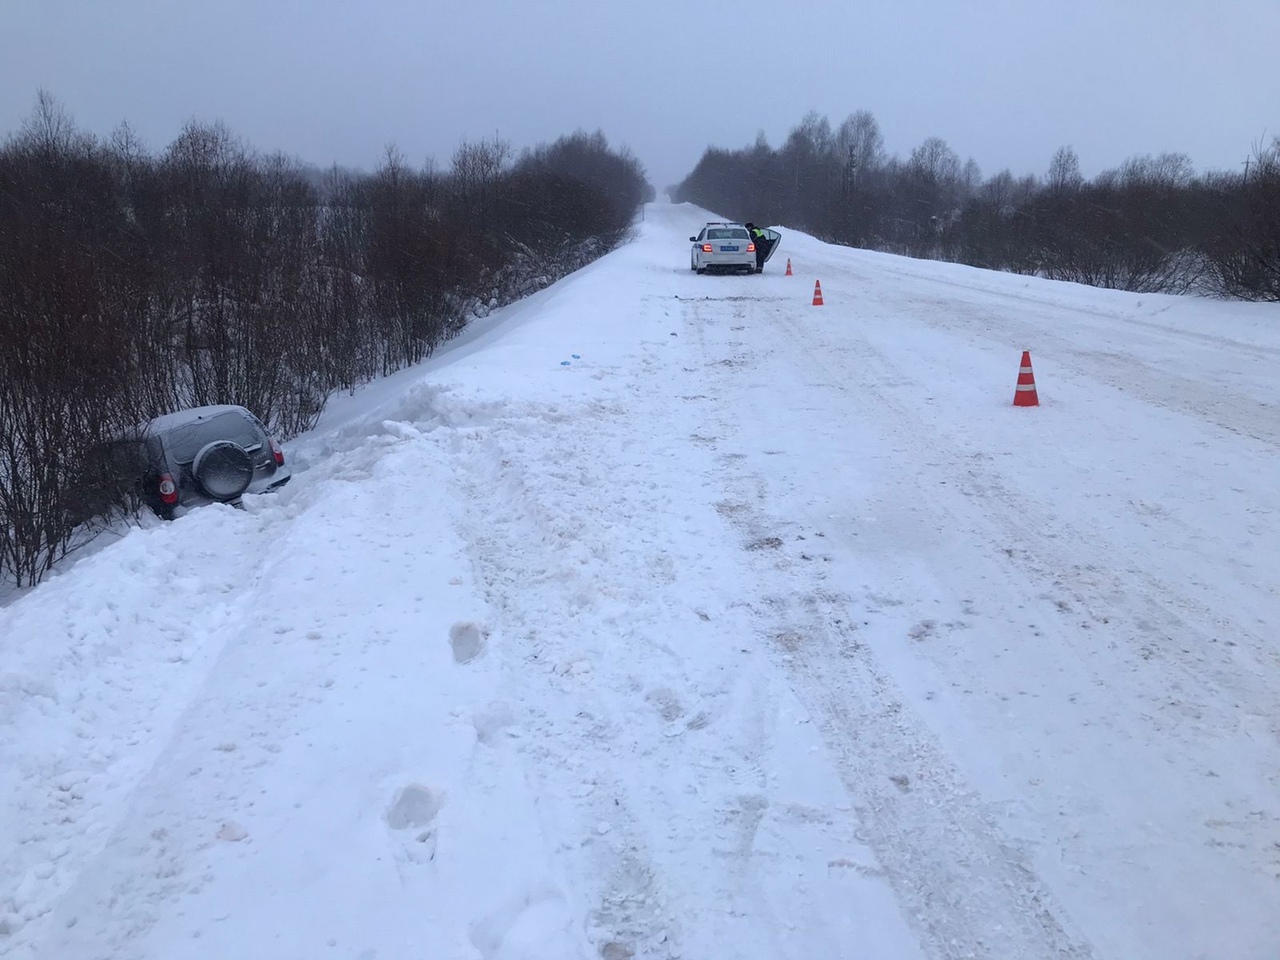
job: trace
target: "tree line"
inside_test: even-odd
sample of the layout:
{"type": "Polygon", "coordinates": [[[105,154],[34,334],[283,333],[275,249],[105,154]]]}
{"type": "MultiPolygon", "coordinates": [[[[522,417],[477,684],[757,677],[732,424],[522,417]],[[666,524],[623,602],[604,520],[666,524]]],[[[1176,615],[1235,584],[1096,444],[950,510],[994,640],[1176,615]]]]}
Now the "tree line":
{"type": "Polygon", "coordinates": [[[244,404],[286,439],[314,425],[329,395],[424,359],[474,317],[535,290],[610,250],[625,238],[640,204],[653,196],[642,167],[628,150],[611,148],[603,134],[578,132],[518,155],[500,139],[461,144],[447,169],[414,168],[392,147],[372,175],[334,169],[322,176],[289,157],[255,153],[221,124],[192,122],[158,155],[146,150],[126,124],[104,140],[78,130],[55,101],[42,91],[29,121],[0,145],[0,578],[31,585],[66,551],[84,515],[109,516],[128,502],[119,490],[101,489],[85,470],[94,450],[115,431],[172,410],[213,403],[244,404]]]}
{"type": "Polygon", "coordinates": [[[1051,159],[1046,176],[1016,176],[1006,169],[986,179],[972,159],[963,162],[942,138],[929,137],[904,159],[886,154],[879,125],[870,112],[858,111],[833,128],[827,118],[811,112],[789,133],[781,148],[772,148],[763,137],[744,149],[708,149],[685,180],[670,190],[674,200],[691,202],[734,218],[762,223],[784,223],[836,243],[1131,291],[1205,294],[1256,300],[1280,300],[1280,138],[1255,146],[1241,171],[1196,174],[1188,157],[1178,153],[1138,156],[1089,180],[1081,176],[1079,158],[1071,147],[1061,147],[1051,159]]]}

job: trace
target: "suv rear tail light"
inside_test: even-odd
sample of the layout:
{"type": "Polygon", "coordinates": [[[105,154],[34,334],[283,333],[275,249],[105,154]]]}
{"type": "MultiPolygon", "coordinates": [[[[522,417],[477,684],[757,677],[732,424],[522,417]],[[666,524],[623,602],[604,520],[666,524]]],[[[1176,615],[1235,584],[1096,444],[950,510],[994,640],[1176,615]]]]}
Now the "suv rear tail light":
{"type": "Polygon", "coordinates": [[[756,247],[754,243],[749,243],[747,246],[747,252],[752,252],[752,253],[756,251],[756,247]]]}
{"type": "Polygon", "coordinates": [[[711,244],[707,243],[702,245],[702,252],[709,253],[713,252],[713,248],[711,244]]]}
{"type": "Polygon", "coordinates": [[[284,455],[281,447],[274,438],[270,438],[270,444],[276,466],[284,466],[284,455]]]}
{"type": "Polygon", "coordinates": [[[178,503],[178,493],[174,480],[170,474],[166,473],[161,475],[159,479],[158,488],[162,502],[168,505],[172,505],[178,503]]]}

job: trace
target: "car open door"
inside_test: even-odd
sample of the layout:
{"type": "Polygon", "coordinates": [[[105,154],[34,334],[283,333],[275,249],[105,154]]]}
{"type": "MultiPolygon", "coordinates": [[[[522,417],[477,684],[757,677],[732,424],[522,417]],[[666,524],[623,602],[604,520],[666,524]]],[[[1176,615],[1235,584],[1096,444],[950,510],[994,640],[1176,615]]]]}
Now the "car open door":
{"type": "Polygon", "coordinates": [[[764,236],[757,241],[758,246],[762,247],[764,251],[764,261],[766,262],[771,258],[779,243],[781,238],[781,234],[773,229],[765,228],[762,232],[764,236]]]}

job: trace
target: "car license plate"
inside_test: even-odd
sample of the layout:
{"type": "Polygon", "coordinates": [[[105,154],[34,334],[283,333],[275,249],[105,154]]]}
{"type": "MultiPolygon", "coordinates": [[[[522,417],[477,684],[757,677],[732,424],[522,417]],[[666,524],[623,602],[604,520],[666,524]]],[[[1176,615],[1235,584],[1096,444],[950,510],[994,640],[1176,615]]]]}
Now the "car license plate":
{"type": "Polygon", "coordinates": [[[735,245],[723,245],[719,247],[721,252],[730,252],[734,253],[739,252],[739,246],[735,245]]]}

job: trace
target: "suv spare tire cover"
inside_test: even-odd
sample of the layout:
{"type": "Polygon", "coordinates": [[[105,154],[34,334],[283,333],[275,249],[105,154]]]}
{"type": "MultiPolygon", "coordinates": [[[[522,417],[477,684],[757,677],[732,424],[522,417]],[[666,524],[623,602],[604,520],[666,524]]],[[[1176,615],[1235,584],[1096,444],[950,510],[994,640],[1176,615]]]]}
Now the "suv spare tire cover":
{"type": "Polygon", "coordinates": [[[192,474],[205,493],[214,500],[226,502],[237,499],[246,491],[254,476],[254,465],[248,453],[241,446],[230,440],[221,440],[208,443],[198,452],[192,463],[192,474]]]}

